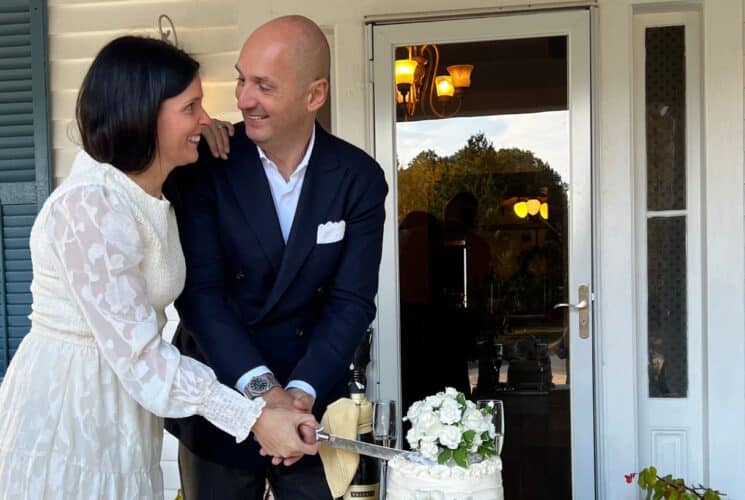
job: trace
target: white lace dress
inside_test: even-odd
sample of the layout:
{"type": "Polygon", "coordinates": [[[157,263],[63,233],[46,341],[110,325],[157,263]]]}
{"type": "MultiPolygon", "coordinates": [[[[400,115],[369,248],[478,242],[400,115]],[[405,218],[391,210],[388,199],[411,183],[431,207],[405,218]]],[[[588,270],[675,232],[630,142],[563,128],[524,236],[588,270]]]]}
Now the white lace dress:
{"type": "Polygon", "coordinates": [[[151,197],[123,173],[109,165],[99,164],[82,151],[76,158],[71,176],[47,199],[33,226],[30,240],[33,268],[31,329],[16,352],[0,389],[0,499],[109,499],[113,500],[163,498],[160,458],[163,427],[161,417],[183,417],[199,414],[240,441],[246,438],[263,406],[218,383],[213,370],[193,359],[181,356],[175,347],[161,339],[160,332],[165,323],[164,308],[175,299],[183,287],[185,270],[174,213],[168,201],[151,197]]]}

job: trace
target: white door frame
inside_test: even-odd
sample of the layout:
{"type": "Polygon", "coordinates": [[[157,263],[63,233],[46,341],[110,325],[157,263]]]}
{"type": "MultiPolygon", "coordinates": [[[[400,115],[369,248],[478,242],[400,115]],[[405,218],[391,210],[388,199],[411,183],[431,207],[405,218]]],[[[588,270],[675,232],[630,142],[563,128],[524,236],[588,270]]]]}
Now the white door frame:
{"type": "Polygon", "coordinates": [[[637,14],[634,19],[634,121],[637,230],[637,323],[639,344],[637,352],[640,464],[654,464],[662,473],[686,478],[691,483],[703,483],[703,425],[702,418],[703,390],[702,286],[701,192],[702,179],[701,160],[701,92],[700,15],[695,12],[637,14]],[[645,35],[647,27],[685,26],[686,184],[686,208],[675,215],[686,215],[687,302],[687,397],[675,398],[653,398],[649,396],[647,302],[647,179],[645,62],[646,58],[645,35]]]}
{"type": "MultiPolygon", "coordinates": [[[[571,189],[568,201],[569,219],[569,301],[578,303],[578,288],[580,284],[592,284],[591,110],[590,65],[590,11],[581,10],[523,14],[498,17],[377,26],[372,29],[374,104],[375,155],[385,172],[391,193],[386,200],[386,214],[378,302],[377,332],[371,377],[376,384],[378,398],[400,400],[400,339],[398,273],[397,208],[395,159],[395,109],[393,67],[395,46],[429,43],[449,43],[559,35],[568,35],[568,75],[571,149],[569,182],[571,189]]],[[[591,499],[595,497],[595,461],[593,343],[592,327],[589,339],[580,339],[578,315],[573,312],[570,316],[570,346],[571,412],[573,496],[578,499],[591,499]]]]}

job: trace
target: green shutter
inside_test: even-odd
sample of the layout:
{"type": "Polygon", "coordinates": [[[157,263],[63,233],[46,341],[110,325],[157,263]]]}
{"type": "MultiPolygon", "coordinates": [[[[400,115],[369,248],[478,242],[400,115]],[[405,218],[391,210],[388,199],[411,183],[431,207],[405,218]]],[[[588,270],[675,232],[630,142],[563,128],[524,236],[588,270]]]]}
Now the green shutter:
{"type": "Polygon", "coordinates": [[[38,209],[50,192],[49,128],[46,6],[44,0],[1,0],[0,5],[0,256],[0,365],[0,379],[4,374],[8,363],[29,328],[31,264],[28,240],[31,227],[38,209]]]}

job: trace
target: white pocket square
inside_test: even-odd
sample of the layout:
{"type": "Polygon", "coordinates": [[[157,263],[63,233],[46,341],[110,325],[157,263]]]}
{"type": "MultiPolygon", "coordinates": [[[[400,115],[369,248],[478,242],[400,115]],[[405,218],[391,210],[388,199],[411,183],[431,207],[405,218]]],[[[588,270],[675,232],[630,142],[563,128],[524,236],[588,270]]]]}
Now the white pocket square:
{"type": "Polygon", "coordinates": [[[317,244],[328,244],[337,242],[343,240],[345,232],[345,221],[334,222],[330,221],[319,225],[317,231],[317,244]]]}

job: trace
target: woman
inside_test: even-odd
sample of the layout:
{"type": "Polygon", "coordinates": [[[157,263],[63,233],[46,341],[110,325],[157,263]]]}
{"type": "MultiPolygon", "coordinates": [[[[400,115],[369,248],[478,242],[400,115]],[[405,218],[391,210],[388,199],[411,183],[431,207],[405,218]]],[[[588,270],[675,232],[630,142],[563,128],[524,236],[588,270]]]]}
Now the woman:
{"type": "Polygon", "coordinates": [[[318,426],[312,416],[264,407],[263,399],[250,400],[218,382],[213,371],[202,363],[182,355],[159,335],[165,321],[164,308],[176,298],[184,285],[185,269],[173,210],[161,193],[162,183],[175,166],[195,162],[201,127],[211,121],[201,106],[202,94],[197,62],[183,52],[161,41],[127,36],[110,42],[96,57],[81,87],[76,112],[83,148],[74,161],[71,175],[53,192],[40,211],[31,232],[30,243],[33,267],[31,329],[12,361],[0,391],[0,499],[86,498],[95,499],[163,498],[160,464],[162,417],[203,416],[241,442],[251,431],[267,453],[285,458],[318,451],[316,446],[304,444],[298,436],[299,425],[318,426]]]}

